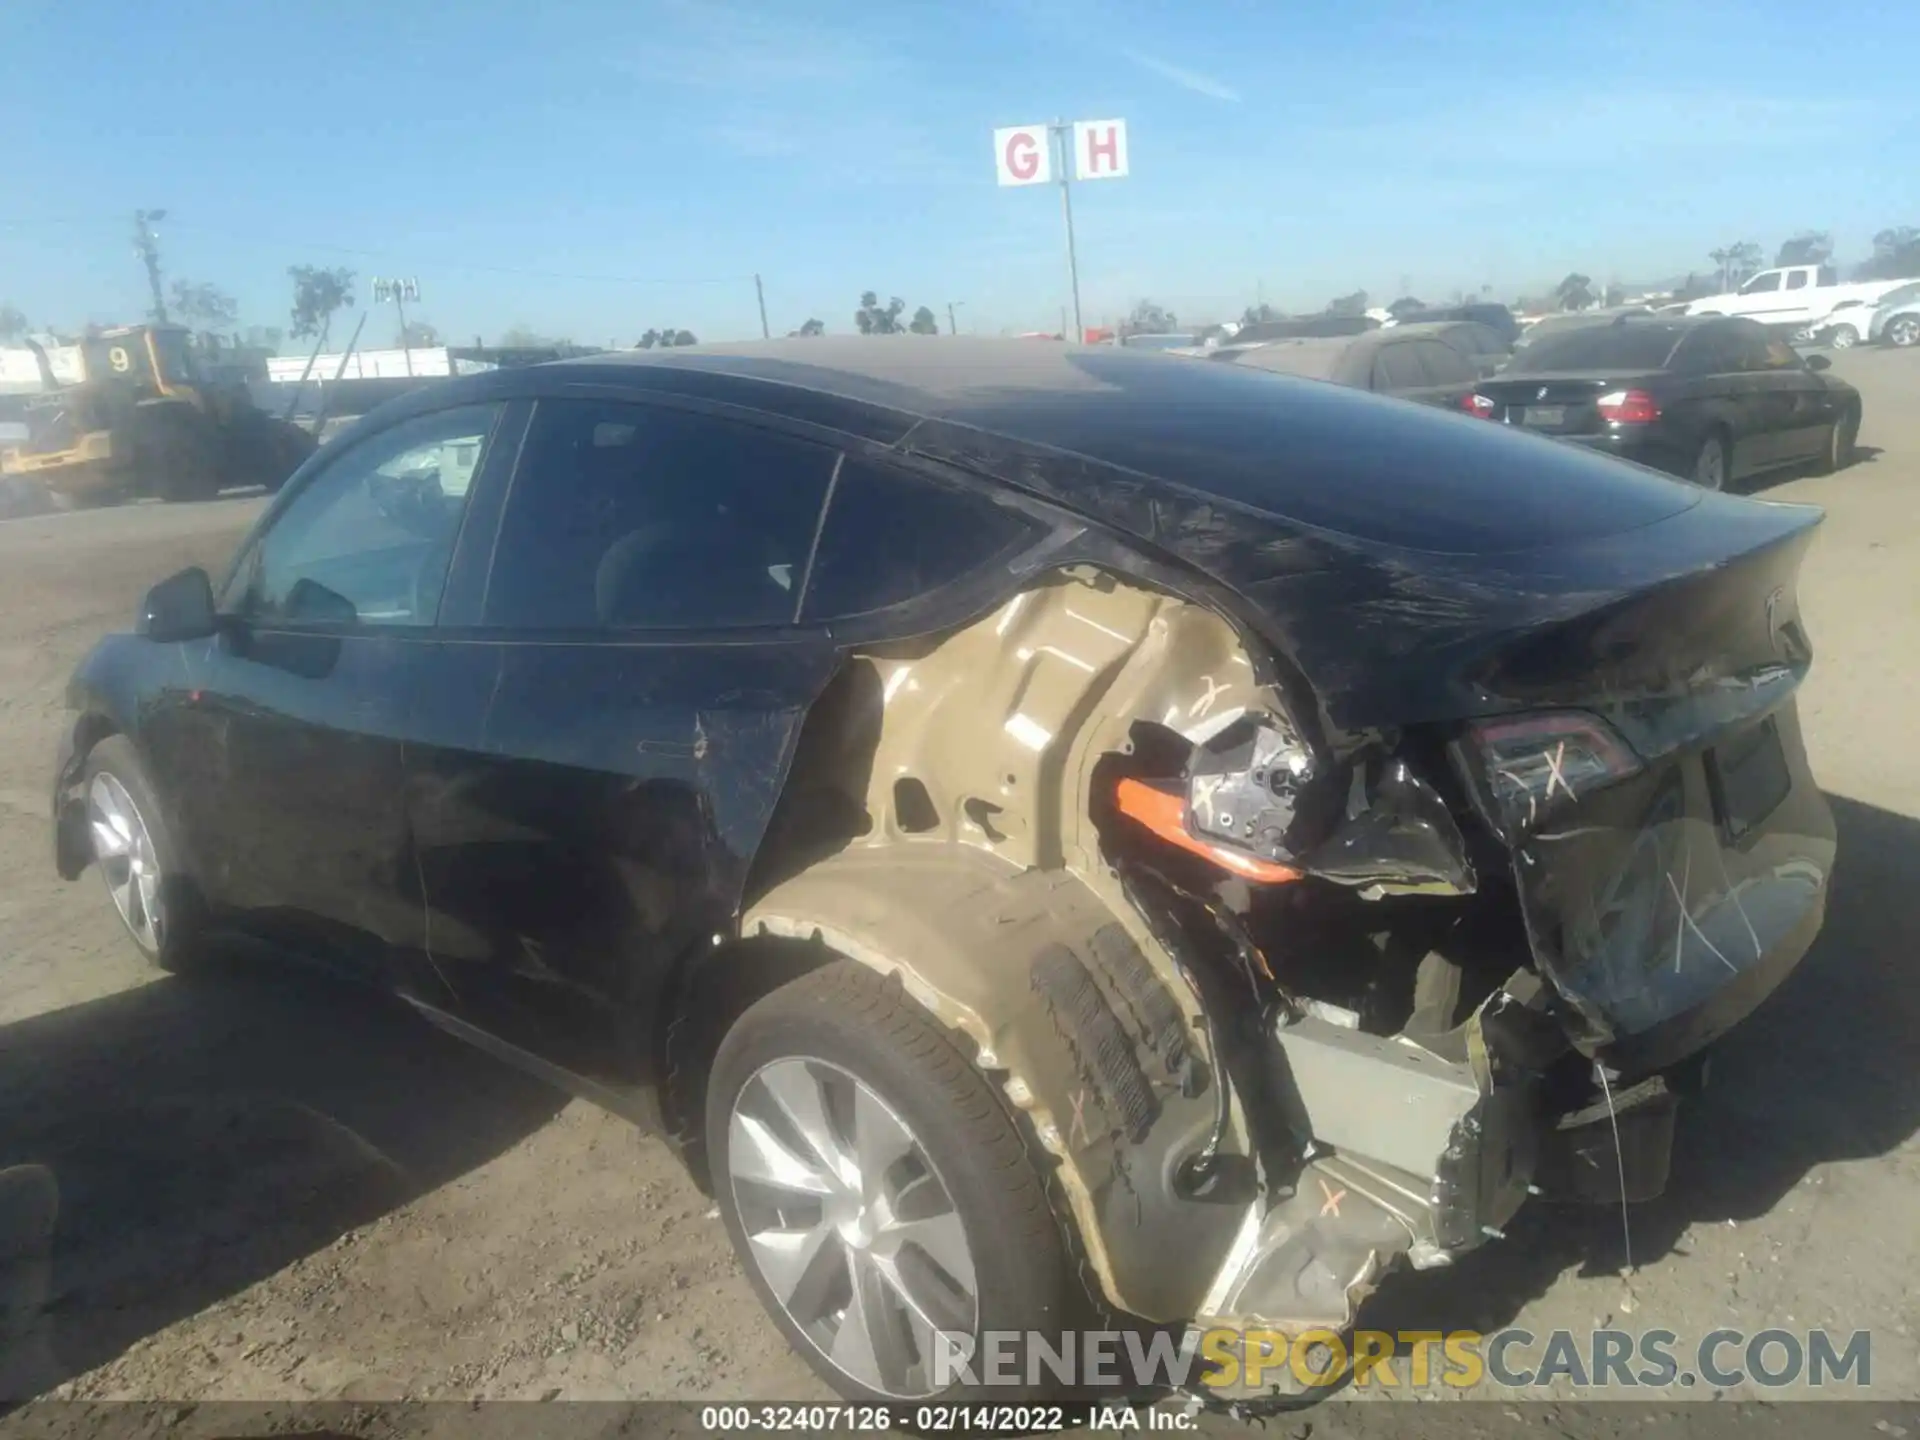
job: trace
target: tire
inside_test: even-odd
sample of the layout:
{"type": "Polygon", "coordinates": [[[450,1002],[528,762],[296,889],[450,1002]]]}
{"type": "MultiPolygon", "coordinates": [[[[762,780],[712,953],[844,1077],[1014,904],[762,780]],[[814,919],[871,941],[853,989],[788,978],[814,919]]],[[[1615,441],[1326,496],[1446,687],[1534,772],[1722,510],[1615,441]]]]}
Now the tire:
{"type": "Polygon", "coordinates": [[[1920,343],[1920,315],[1898,315],[1888,323],[1884,333],[1889,344],[1899,348],[1910,348],[1920,343]]]}
{"type": "Polygon", "coordinates": [[[100,870],[112,905],[142,955],[160,970],[177,973],[185,969],[199,924],[198,900],[182,868],[162,810],[135,750],[125,736],[113,735],[98,742],[90,752],[82,772],[81,792],[95,867],[100,870]]]}
{"type": "Polygon", "coordinates": [[[730,1237],[754,1288],[789,1342],[837,1393],[856,1402],[987,1398],[1007,1402],[1050,1398],[1043,1388],[937,1385],[928,1329],[908,1322],[900,1294],[913,1293],[942,1330],[973,1335],[990,1330],[1039,1331],[1053,1340],[1080,1321],[1083,1302],[1069,1248],[1033,1153],[1002,1099],[945,1030],[899,987],[856,962],[838,961],[774,991],[748,1009],[721,1042],[708,1083],[706,1126],[713,1190],[730,1237]],[[880,1334],[896,1343],[862,1347],[850,1304],[857,1275],[880,1334]],[[852,1115],[851,1124],[817,1126],[824,1142],[812,1150],[786,1115],[852,1115]],[[794,1263],[801,1247],[768,1244],[774,1231],[820,1237],[805,1268],[794,1263]],[[751,1178],[776,1169],[795,1187],[796,1161],[817,1195],[751,1178]],[[816,1159],[823,1151],[838,1159],[837,1177],[816,1159]],[[888,1163],[859,1165],[862,1156],[894,1156],[888,1163]]]}
{"type": "Polygon", "coordinates": [[[1853,348],[1861,338],[1858,330],[1850,324],[1842,324],[1832,328],[1827,334],[1826,343],[1832,348],[1837,350],[1853,348]]]}
{"type": "Polygon", "coordinates": [[[187,404],[175,403],[145,407],[140,413],[140,432],[136,447],[141,488],[167,502],[176,503],[213,498],[223,486],[222,446],[211,422],[187,404]]]}
{"type": "Polygon", "coordinates": [[[1830,428],[1829,447],[1815,469],[1818,474],[1830,474],[1843,469],[1853,463],[1861,418],[1858,409],[1850,409],[1830,428]]]}
{"type": "Polygon", "coordinates": [[[1728,449],[1724,435],[1717,430],[1709,433],[1697,455],[1687,478],[1704,489],[1723,490],[1728,489],[1728,449]]]}

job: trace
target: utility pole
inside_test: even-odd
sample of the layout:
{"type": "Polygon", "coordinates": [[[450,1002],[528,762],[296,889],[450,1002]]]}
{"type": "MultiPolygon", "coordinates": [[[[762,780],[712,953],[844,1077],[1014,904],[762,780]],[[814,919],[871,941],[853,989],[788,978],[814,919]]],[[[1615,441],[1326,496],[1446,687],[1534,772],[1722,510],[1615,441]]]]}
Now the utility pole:
{"type": "Polygon", "coordinates": [[[762,280],[760,275],[756,272],[754,279],[763,334],[763,338],[770,338],[770,329],[767,316],[762,280]]]}
{"type": "Polygon", "coordinates": [[[134,213],[134,237],[136,253],[143,261],[147,274],[152,300],[152,316],[155,323],[165,325],[168,321],[162,289],[156,234],[151,227],[166,218],[166,209],[147,210],[138,208],[134,213]]]}
{"type": "Polygon", "coordinates": [[[419,282],[415,278],[386,280],[375,278],[373,282],[373,299],[376,304],[390,302],[395,304],[400,327],[400,337],[407,373],[411,377],[414,373],[409,332],[403,304],[409,300],[418,303],[420,296],[419,282]]]}
{"type": "Polygon", "coordinates": [[[963,306],[965,302],[959,302],[949,301],[946,307],[949,319],[949,335],[957,335],[957,325],[955,314],[956,309],[963,306]]]}
{"type": "Polygon", "coordinates": [[[1050,142],[1056,145],[1072,299],[1074,327],[1071,337],[1062,336],[1076,345],[1084,341],[1070,190],[1071,167],[1074,157],[1070,138],[1071,126],[1063,120],[1057,120],[1049,126],[1050,142]]]}

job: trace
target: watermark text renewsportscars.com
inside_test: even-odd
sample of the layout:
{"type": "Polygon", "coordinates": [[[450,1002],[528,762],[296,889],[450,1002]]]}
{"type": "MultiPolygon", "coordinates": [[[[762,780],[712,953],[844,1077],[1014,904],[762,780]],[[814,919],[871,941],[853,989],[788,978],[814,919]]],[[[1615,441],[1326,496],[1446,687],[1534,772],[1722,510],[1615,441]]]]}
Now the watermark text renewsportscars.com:
{"type": "Polygon", "coordinates": [[[1871,1332],[1715,1329],[1691,1342],[1666,1329],[1533,1332],[1512,1327],[1498,1331],[1305,1331],[1292,1336],[1276,1330],[1103,1331],[1043,1332],[987,1331],[981,1337],[936,1331],[931,1359],[932,1384],[1031,1386],[1050,1381],[1070,1386],[1243,1390],[1292,1385],[1472,1389],[1488,1384],[1519,1390],[1564,1386],[1610,1390],[1808,1386],[1865,1389],[1872,1384],[1871,1332]]]}

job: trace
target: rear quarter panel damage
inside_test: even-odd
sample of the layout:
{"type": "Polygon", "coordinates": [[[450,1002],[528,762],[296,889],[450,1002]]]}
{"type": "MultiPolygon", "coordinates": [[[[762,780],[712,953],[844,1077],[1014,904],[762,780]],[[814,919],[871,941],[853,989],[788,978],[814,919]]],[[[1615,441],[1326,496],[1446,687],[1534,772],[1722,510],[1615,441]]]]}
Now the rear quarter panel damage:
{"type": "MultiPolygon", "coordinates": [[[[890,974],[971,1043],[1058,1166],[1057,1179],[1101,1288],[1121,1309],[1158,1320],[1190,1317],[1242,1220],[1242,1207],[1176,1200],[1173,1167],[1207,1139],[1222,1065],[1208,1050],[1199,1001],[1129,900],[1104,856],[1094,820],[1102,757],[1130,752],[1137,719],[1200,741],[1247,713],[1283,713],[1278,696],[1261,684],[1237,632],[1213,611],[1088,567],[1041,579],[978,622],[940,636],[873,647],[855,658],[809,716],[742,929],[814,940],[890,974]],[[807,813],[857,815],[856,832],[807,852],[807,813]]],[[[1236,1097],[1222,1153],[1249,1154],[1244,1116],[1236,1097]]]]}

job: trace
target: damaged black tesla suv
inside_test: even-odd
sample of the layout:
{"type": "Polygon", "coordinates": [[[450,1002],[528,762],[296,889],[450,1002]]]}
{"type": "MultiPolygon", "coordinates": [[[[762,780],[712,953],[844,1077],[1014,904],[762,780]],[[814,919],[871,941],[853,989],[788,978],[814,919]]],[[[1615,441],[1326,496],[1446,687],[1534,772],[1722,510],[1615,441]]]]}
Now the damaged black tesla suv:
{"type": "Polygon", "coordinates": [[[1812,658],[1795,587],[1820,511],[1700,491],[1636,466],[1394,400],[1188,359],[1021,341],[826,339],[626,354],[463,377],[398,398],[317,452],[273,500],[221,581],[190,569],[153,588],[131,634],[102,640],[73,677],[55,794],[57,866],[70,879],[95,866],[137,946],[169,969],[234,936],[392,990],[432,1021],[661,1131],[711,1192],[748,1276],[790,1344],[849,1398],[971,1394],[958,1338],[1104,1322],[1341,1332],[1388,1269],[1436,1267],[1492,1243],[1530,1195],[1613,1205],[1660,1192],[1681,1104],[1710,1045],[1763,1001],[1806,952],[1824,917],[1835,830],[1804,753],[1795,696],[1812,658]]]}

